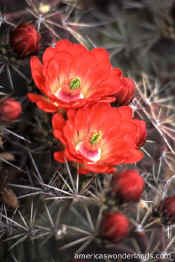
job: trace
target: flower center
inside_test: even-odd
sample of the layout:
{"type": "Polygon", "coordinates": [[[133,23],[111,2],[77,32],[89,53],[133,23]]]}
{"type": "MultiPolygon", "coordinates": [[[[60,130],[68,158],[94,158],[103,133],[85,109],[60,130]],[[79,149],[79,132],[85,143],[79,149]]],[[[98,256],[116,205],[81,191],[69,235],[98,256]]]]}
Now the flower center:
{"type": "Polygon", "coordinates": [[[77,78],[72,79],[69,85],[71,90],[76,90],[74,89],[80,88],[80,78],[76,77],[77,78]]]}
{"type": "Polygon", "coordinates": [[[87,146],[86,143],[82,142],[78,143],[76,146],[76,150],[80,153],[87,159],[90,161],[94,162],[98,162],[96,161],[100,160],[101,156],[101,151],[100,147],[99,149],[92,149],[87,146]]]}
{"type": "Polygon", "coordinates": [[[79,91],[81,91],[80,86],[80,78],[76,77],[77,78],[74,78],[70,81],[69,82],[63,78],[64,79],[56,79],[56,80],[51,87],[51,92],[59,99],[65,102],[73,102],[79,99],[83,99],[84,97],[82,93],[79,91]]]}
{"type": "Polygon", "coordinates": [[[91,133],[83,137],[81,136],[78,138],[80,139],[76,145],[75,144],[76,151],[77,151],[87,159],[92,162],[96,162],[100,160],[101,159],[102,149],[101,149],[99,144],[97,144],[101,141],[102,137],[102,132],[101,130],[97,131],[98,130],[94,130],[89,132],[91,133]]]}
{"type": "Polygon", "coordinates": [[[91,137],[90,138],[90,143],[93,144],[97,144],[102,138],[102,132],[100,131],[94,131],[91,137]]]}

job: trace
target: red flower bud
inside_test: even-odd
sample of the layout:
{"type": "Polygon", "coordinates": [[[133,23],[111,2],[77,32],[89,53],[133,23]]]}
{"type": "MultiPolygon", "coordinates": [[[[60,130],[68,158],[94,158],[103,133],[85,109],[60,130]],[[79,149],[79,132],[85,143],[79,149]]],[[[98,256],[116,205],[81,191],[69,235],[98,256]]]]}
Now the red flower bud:
{"type": "Polygon", "coordinates": [[[135,84],[133,80],[129,78],[123,78],[122,83],[123,81],[123,85],[121,89],[117,95],[117,99],[116,100],[119,105],[128,105],[131,101],[134,95],[135,84]]]}
{"type": "Polygon", "coordinates": [[[157,212],[158,210],[158,213],[162,219],[162,222],[165,224],[171,224],[175,223],[175,195],[173,195],[173,196],[165,198],[165,199],[160,202],[159,206],[157,212]]]}
{"type": "Polygon", "coordinates": [[[0,119],[7,121],[16,120],[18,118],[22,111],[22,108],[20,103],[11,98],[4,100],[0,105],[0,119]]]}
{"type": "Polygon", "coordinates": [[[25,24],[27,23],[20,25],[11,33],[10,37],[10,41],[11,45],[15,51],[19,56],[26,56],[37,53],[39,48],[39,46],[40,34],[36,31],[35,27],[31,24],[25,24]]]}
{"type": "Polygon", "coordinates": [[[121,200],[125,202],[128,201],[137,201],[139,200],[144,189],[144,179],[140,175],[138,171],[134,170],[125,170],[121,172],[114,177],[112,185],[112,189],[120,199],[121,200]]]}
{"type": "Polygon", "coordinates": [[[103,236],[110,240],[114,242],[117,242],[121,240],[127,236],[129,232],[129,225],[130,225],[129,221],[126,216],[119,212],[110,212],[103,218],[102,223],[102,232],[103,236]]]}

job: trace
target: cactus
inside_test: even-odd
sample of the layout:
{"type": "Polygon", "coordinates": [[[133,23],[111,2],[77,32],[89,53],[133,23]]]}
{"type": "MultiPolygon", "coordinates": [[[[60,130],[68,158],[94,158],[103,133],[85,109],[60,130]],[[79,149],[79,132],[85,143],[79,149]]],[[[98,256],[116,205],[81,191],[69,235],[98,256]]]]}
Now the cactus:
{"type": "MultiPolygon", "coordinates": [[[[42,1],[33,0],[17,1],[1,0],[0,19],[0,33],[1,37],[0,50],[0,152],[0,261],[7,262],[42,261],[40,262],[121,261],[174,261],[175,253],[175,208],[174,193],[175,177],[174,173],[175,167],[174,157],[175,153],[174,80],[175,4],[175,0],[165,1],[155,0],[97,1],[62,0],[42,1]],[[66,71],[70,56],[69,50],[65,48],[71,43],[78,43],[72,52],[71,68],[76,67],[76,61],[80,62],[82,72],[87,74],[84,80],[81,75],[71,75],[68,91],[64,85],[61,92],[57,93],[57,87],[62,84],[62,79],[52,85],[52,89],[59,98],[72,99],[68,106],[67,100],[63,100],[62,107],[50,97],[47,89],[41,98],[41,92],[36,88],[48,74],[57,69],[54,62],[41,78],[39,61],[45,53],[49,56],[55,48],[62,48],[63,55],[58,58],[66,63],[61,64],[66,71]],[[101,83],[102,87],[86,104],[81,103],[85,95],[79,91],[83,82],[87,90],[91,84],[82,81],[93,79],[93,87],[101,83]],[[103,139],[106,131],[104,124],[112,118],[115,112],[116,118],[109,126],[108,141],[114,141],[121,151],[117,156],[106,145],[103,139]],[[78,124],[81,119],[81,127],[86,128],[88,119],[93,123],[101,121],[101,130],[93,129],[82,135],[78,124]],[[114,77],[119,88],[113,93],[112,81],[105,82],[112,67],[117,69],[114,77]],[[134,149],[130,155],[124,148],[126,135],[134,149]],[[112,130],[116,127],[119,118],[118,132],[123,132],[119,140],[112,130]],[[100,102],[111,113],[103,118],[100,102]],[[133,172],[136,176],[139,189],[135,190],[133,172]],[[83,64],[78,52],[86,59],[88,68],[83,64]],[[107,158],[100,158],[108,149],[111,155],[107,158]],[[74,103],[73,93],[80,97],[78,103],[74,103]],[[89,53],[94,55],[93,63],[89,64],[91,60],[89,53]],[[64,48],[59,46],[59,40],[63,40],[64,48]],[[108,67],[109,53],[112,66],[108,67]],[[124,124],[124,116],[130,124],[124,124]],[[102,142],[102,151],[97,148],[102,142]],[[69,98],[64,96],[69,91],[69,98]],[[77,131],[72,135],[72,128],[77,131]],[[86,120],[85,112],[89,112],[86,120]],[[72,120],[73,113],[76,119],[72,120]]],[[[44,66],[49,66],[47,60],[44,66]]]]}

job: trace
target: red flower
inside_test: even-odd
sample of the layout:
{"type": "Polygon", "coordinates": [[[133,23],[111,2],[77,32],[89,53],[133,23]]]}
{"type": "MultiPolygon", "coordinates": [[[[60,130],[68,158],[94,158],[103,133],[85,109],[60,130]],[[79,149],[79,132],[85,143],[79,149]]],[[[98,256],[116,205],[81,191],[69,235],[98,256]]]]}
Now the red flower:
{"type": "Polygon", "coordinates": [[[10,37],[10,41],[11,45],[15,51],[18,55],[23,57],[26,56],[37,53],[39,48],[40,34],[36,31],[35,27],[31,24],[29,24],[25,23],[25,24],[20,25],[11,33],[10,37]]]}
{"type": "Polygon", "coordinates": [[[129,225],[130,225],[129,221],[126,216],[119,212],[109,212],[111,213],[107,213],[107,215],[103,218],[102,223],[102,234],[108,239],[114,242],[116,242],[120,241],[128,235],[129,231],[129,225]]]}
{"type": "Polygon", "coordinates": [[[165,199],[161,201],[159,205],[158,210],[157,210],[161,218],[162,218],[162,222],[165,224],[170,224],[175,223],[175,195],[173,195],[173,196],[165,198],[165,199]]]}
{"type": "Polygon", "coordinates": [[[37,57],[32,57],[31,62],[31,72],[36,85],[46,97],[33,94],[28,94],[29,99],[37,104],[38,107],[44,111],[49,112],[56,112],[60,108],[79,108],[87,104],[93,104],[98,101],[103,102],[111,102],[117,99],[118,104],[128,104],[133,94],[134,86],[134,82],[130,79],[123,77],[121,71],[117,68],[112,68],[109,58],[109,54],[102,48],[95,48],[90,51],[80,44],[73,44],[67,40],[60,40],[55,47],[48,47],[44,53],[42,64],[37,57]]]}
{"type": "Polygon", "coordinates": [[[137,201],[139,200],[144,189],[144,180],[137,170],[124,170],[115,176],[112,182],[112,188],[113,192],[115,192],[117,196],[118,197],[123,201],[137,201]]]}
{"type": "Polygon", "coordinates": [[[12,98],[11,98],[4,100],[0,105],[0,119],[5,120],[3,121],[7,121],[16,120],[18,118],[22,111],[22,109],[21,104],[17,101],[16,101],[12,98]]]}
{"type": "Polygon", "coordinates": [[[146,132],[145,126],[145,122],[141,120],[132,119],[132,108],[125,106],[119,108],[111,107],[109,103],[99,103],[92,106],[88,106],[77,110],[68,110],[67,115],[68,119],[65,121],[60,113],[54,115],[52,121],[55,137],[61,141],[65,146],[65,150],[54,154],[55,159],[59,162],[64,162],[66,159],[70,161],[80,163],[80,167],[79,172],[82,173],[94,172],[101,173],[112,173],[117,170],[113,167],[116,165],[134,163],[138,162],[143,158],[143,154],[139,150],[140,141],[146,132]]]}

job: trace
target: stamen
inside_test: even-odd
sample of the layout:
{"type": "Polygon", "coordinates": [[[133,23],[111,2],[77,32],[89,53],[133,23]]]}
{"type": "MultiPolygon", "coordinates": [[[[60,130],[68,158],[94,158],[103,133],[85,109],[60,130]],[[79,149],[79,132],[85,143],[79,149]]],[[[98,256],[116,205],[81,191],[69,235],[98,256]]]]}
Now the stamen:
{"type": "Polygon", "coordinates": [[[74,78],[70,83],[70,89],[72,90],[76,90],[74,89],[80,88],[80,78],[76,77],[78,78],[74,78]]]}
{"type": "Polygon", "coordinates": [[[94,131],[94,132],[90,139],[90,143],[92,144],[96,144],[101,140],[102,136],[102,132],[100,131],[94,131]]]}

